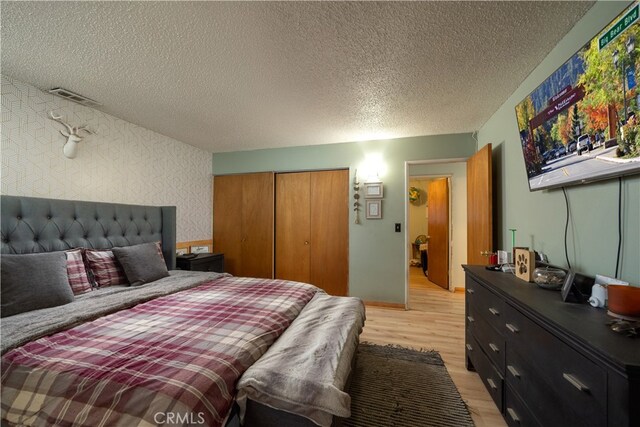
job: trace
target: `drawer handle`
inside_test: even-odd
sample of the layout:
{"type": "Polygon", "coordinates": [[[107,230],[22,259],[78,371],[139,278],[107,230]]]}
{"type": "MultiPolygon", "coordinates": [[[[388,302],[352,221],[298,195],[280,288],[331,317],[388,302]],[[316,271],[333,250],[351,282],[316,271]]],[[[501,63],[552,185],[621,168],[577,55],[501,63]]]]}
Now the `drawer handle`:
{"type": "Polygon", "coordinates": [[[508,365],[507,368],[512,375],[516,378],[520,378],[520,374],[519,373],[516,369],[516,368],[511,365],[508,365]]]}
{"type": "Polygon", "coordinates": [[[471,289],[467,289],[467,293],[471,294],[475,293],[475,290],[470,288],[471,289]]]}
{"type": "Polygon", "coordinates": [[[497,390],[497,386],[493,379],[489,378],[488,377],[487,381],[491,389],[496,390],[497,390]]]}
{"type": "Polygon", "coordinates": [[[507,323],[506,326],[509,331],[513,333],[518,333],[519,331],[519,329],[515,326],[513,324],[507,323]]]}
{"type": "Polygon", "coordinates": [[[565,373],[563,373],[563,378],[579,390],[583,392],[589,392],[589,388],[586,386],[573,375],[565,373]]]}
{"type": "Polygon", "coordinates": [[[507,408],[507,412],[510,417],[514,422],[519,423],[520,423],[520,420],[518,416],[515,411],[511,408],[507,408]]]}
{"type": "Polygon", "coordinates": [[[468,351],[473,351],[473,347],[469,344],[466,344],[466,347],[468,351]]]}
{"type": "Polygon", "coordinates": [[[498,346],[497,346],[493,343],[489,343],[489,348],[490,346],[491,350],[497,353],[499,353],[500,350],[498,346]]]}
{"type": "Polygon", "coordinates": [[[489,312],[494,315],[497,316],[499,316],[499,311],[492,307],[490,309],[489,307],[489,312]]]}
{"type": "Polygon", "coordinates": [[[471,316],[467,316],[468,321],[471,323],[475,321],[475,319],[471,316]]]}

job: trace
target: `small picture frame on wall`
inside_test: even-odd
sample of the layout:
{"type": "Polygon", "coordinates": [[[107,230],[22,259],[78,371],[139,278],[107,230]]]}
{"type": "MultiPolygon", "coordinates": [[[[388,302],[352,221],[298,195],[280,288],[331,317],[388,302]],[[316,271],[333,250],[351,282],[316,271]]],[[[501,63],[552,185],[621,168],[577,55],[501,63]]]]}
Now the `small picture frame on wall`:
{"type": "Polygon", "coordinates": [[[366,200],[366,219],[382,219],[382,200],[366,200]]]}
{"type": "Polygon", "coordinates": [[[364,188],[365,198],[383,198],[383,182],[372,182],[370,183],[365,183],[364,188]]]}

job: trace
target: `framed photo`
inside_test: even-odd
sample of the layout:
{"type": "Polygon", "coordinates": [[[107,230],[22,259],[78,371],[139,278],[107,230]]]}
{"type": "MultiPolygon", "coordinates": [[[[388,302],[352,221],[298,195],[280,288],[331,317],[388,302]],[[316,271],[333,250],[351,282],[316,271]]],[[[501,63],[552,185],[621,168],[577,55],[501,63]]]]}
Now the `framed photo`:
{"type": "Polygon", "coordinates": [[[382,200],[366,200],[366,219],[382,219],[382,200]]]}
{"type": "Polygon", "coordinates": [[[383,198],[383,183],[381,182],[374,182],[370,183],[366,183],[364,184],[364,188],[365,198],[383,198]]]}
{"type": "Polygon", "coordinates": [[[565,278],[565,280],[561,290],[561,294],[563,302],[568,302],[570,298],[571,293],[580,292],[575,288],[574,281],[575,277],[575,273],[573,270],[569,270],[565,278]]]}

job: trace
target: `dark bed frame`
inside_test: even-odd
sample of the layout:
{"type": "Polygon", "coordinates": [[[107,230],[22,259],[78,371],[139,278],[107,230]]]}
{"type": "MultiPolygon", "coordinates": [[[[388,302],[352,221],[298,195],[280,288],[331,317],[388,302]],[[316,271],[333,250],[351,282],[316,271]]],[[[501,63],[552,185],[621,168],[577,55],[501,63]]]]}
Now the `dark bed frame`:
{"type": "Polygon", "coordinates": [[[168,270],[176,269],[176,207],[172,206],[161,207],[38,198],[2,195],[0,199],[1,222],[0,233],[1,244],[0,253],[13,254],[60,251],[78,247],[97,249],[107,249],[150,242],[160,241],[168,270]]]}

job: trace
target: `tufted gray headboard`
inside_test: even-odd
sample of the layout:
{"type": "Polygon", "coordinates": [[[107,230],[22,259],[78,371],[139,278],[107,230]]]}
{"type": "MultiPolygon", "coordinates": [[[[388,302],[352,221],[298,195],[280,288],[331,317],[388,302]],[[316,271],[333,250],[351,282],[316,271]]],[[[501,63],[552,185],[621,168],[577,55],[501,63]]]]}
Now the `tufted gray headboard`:
{"type": "Polygon", "coordinates": [[[78,247],[101,249],[158,241],[162,242],[163,253],[168,269],[175,269],[176,229],[176,207],[161,207],[80,201],[74,201],[2,195],[0,200],[1,222],[1,245],[0,252],[18,254],[25,253],[58,251],[78,247]]]}

